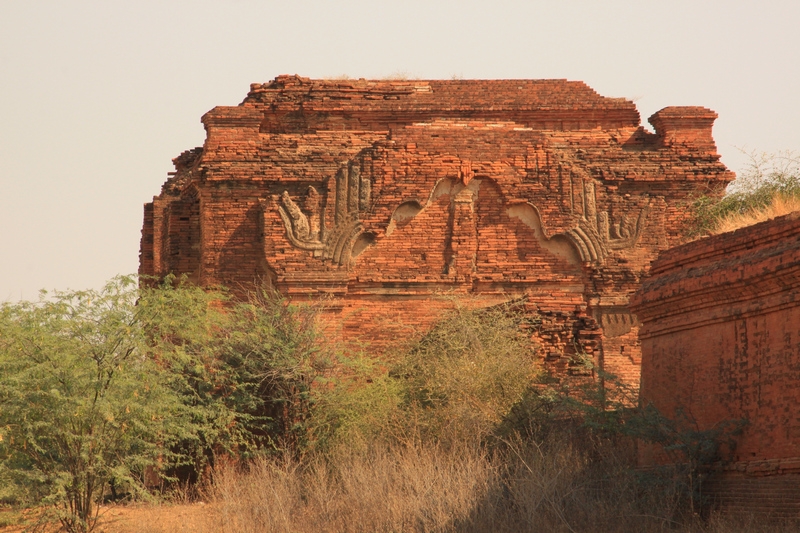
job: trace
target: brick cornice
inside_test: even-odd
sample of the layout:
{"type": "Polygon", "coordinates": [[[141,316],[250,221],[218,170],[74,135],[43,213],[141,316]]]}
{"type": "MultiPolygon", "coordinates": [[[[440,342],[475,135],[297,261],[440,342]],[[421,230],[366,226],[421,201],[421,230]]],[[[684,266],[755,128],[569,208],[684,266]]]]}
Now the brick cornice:
{"type": "Polygon", "coordinates": [[[642,325],[640,336],[646,338],[781,309],[800,304],[800,212],[731,232],[711,237],[662,252],[652,265],[650,273],[630,302],[642,325]]]}

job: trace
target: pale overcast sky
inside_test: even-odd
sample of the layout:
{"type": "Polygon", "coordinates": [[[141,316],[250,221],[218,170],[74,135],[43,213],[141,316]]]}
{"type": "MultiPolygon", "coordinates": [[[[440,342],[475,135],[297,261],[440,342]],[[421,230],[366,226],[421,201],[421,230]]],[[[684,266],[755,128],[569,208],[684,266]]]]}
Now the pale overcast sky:
{"type": "Polygon", "coordinates": [[[136,272],[143,204],[157,194],[175,155],[204,142],[200,116],[216,105],[238,105],[253,82],[266,82],[280,74],[380,78],[399,74],[422,78],[564,78],[584,81],[602,95],[634,99],[644,122],[654,112],[669,105],[702,105],[720,113],[713,132],[724,163],[737,172],[746,162],[736,147],[768,152],[800,147],[800,1],[675,0],[665,1],[452,1],[144,0],[0,0],[0,300],[35,299],[38,289],[96,288],[115,274],[136,272]]]}

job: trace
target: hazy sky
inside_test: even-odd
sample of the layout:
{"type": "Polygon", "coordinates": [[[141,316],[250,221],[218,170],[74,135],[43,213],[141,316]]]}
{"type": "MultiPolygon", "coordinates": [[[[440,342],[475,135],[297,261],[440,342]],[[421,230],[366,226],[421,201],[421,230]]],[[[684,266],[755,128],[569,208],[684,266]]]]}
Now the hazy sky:
{"type": "Polygon", "coordinates": [[[644,121],[654,112],[669,105],[702,105],[720,113],[713,132],[724,161],[735,172],[747,162],[736,147],[761,151],[800,149],[800,2],[794,0],[750,2],[730,0],[654,1],[415,1],[124,0],[0,0],[0,301],[35,298],[38,289],[94,288],[116,274],[136,272],[143,204],[157,194],[175,155],[204,142],[200,116],[216,105],[238,105],[253,82],[266,82],[280,74],[377,78],[400,74],[423,78],[564,78],[584,81],[604,96],[633,98],[644,121]]]}

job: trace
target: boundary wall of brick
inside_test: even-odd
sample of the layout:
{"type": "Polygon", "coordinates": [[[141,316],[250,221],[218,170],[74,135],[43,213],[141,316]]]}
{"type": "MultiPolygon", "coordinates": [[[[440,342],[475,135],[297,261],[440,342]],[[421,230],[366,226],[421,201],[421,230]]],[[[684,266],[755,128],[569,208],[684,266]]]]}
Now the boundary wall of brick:
{"type": "MultiPolygon", "coordinates": [[[[706,431],[738,420],[747,421],[740,434],[730,436],[732,446],[723,444],[707,484],[708,494],[727,511],[756,512],[779,517],[800,518],[800,313],[800,211],[767,222],[693,242],[662,252],[632,300],[632,308],[641,323],[639,333],[642,351],[641,403],[654,405],[664,416],[682,421],[686,429],[706,431]]],[[[666,454],[657,447],[641,446],[640,466],[649,467],[670,461],[666,454]]]]}

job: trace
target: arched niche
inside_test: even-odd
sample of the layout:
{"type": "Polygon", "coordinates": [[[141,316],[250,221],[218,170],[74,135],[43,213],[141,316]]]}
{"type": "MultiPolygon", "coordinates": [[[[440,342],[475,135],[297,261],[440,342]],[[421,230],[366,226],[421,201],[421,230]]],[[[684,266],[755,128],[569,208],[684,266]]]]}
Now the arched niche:
{"type": "Polygon", "coordinates": [[[537,209],[529,203],[522,203],[508,207],[507,212],[509,216],[517,218],[532,230],[536,238],[543,248],[556,256],[565,260],[576,267],[580,267],[582,263],[580,252],[568,238],[562,235],[557,235],[550,237],[547,236],[542,226],[541,217],[537,209]]]}
{"type": "Polygon", "coordinates": [[[397,228],[401,228],[407,224],[418,214],[422,211],[423,207],[418,201],[412,200],[400,204],[394,211],[391,216],[389,224],[386,230],[386,235],[389,236],[397,228]]]}

